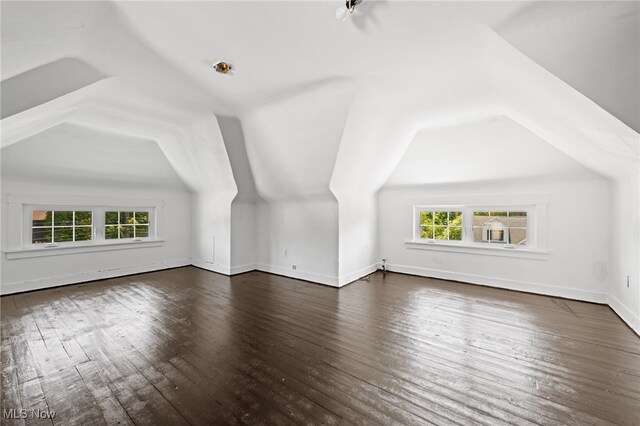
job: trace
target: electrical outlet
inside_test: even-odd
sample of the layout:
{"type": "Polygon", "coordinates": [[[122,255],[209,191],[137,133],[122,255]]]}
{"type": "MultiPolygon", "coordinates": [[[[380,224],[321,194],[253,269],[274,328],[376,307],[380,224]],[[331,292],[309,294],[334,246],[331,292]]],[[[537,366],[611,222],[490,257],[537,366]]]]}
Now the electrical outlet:
{"type": "Polygon", "coordinates": [[[297,266],[296,265],[292,265],[292,269],[295,270],[297,269],[297,266]]]}
{"type": "Polygon", "coordinates": [[[287,249],[283,249],[283,254],[285,258],[287,255],[287,249]]]}
{"type": "Polygon", "coordinates": [[[631,287],[630,286],[630,277],[628,274],[626,280],[627,288],[631,287]]]}

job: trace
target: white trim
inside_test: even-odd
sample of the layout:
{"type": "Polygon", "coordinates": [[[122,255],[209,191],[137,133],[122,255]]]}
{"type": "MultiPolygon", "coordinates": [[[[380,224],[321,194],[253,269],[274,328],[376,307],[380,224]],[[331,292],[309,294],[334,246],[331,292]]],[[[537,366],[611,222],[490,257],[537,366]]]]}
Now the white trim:
{"type": "Polygon", "coordinates": [[[269,273],[286,276],[291,278],[300,279],[316,283],[323,284],[335,287],[340,287],[338,277],[327,275],[308,272],[297,270],[293,270],[276,266],[258,263],[256,266],[256,270],[269,273]]]}
{"type": "Polygon", "coordinates": [[[142,200],[142,205],[160,206],[164,206],[164,201],[161,199],[148,199],[102,196],[70,195],[58,194],[6,194],[6,201],[11,204],[27,204],[38,205],[40,204],[58,206],[72,206],[76,205],[85,206],[125,207],[133,205],[140,205],[142,200]]]}
{"type": "MultiPolygon", "coordinates": [[[[3,201],[7,203],[6,233],[7,237],[3,242],[7,252],[34,249],[40,249],[39,245],[32,244],[30,238],[32,229],[30,215],[30,211],[35,208],[53,210],[90,210],[94,212],[93,223],[94,239],[85,246],[83,241],[83,247],[88,248],[89,245],[101,245],[104,240],[104,210],[109,208],[139,210],[150,210],[148,241],[158,241],[164,239],[164,199],[138,199],[119,197],[88,196],[57,194],[7,194],[3,201]],[[102,235],[98,232],[101,228],[102,235]]],[[[69,243],[60,243],[66,245],[69,243]]]]}
{"type": "Polygon", "coordinates": [[[105,251],[151,247],[158,247],[164,245],[165,240],[143,240],[139,241],[129,240],[118,240],[118,241],[76,245],[44,246],[35,246],[31,248],[10,250],[4,251],[8,260],[47,256],[75,254],[105,251]]]}
{"type": "Polygon", "coordinates": [[[540,283],[511,280],[474,274],[462,273],[404,265],[388,264],[387,269],[388,271],[421,276],[433,278],[458,281],[471,284],[476,284],[504,289],[521,291],[551,296],[567,298],[603,304],[607,303],[607,293],[584,290],[540,283]]]}
{"type": "Polygon", "coordinates": [[[447,243],[419,241],[405,241],[405,245],[407,249],[433,250],[438,251],[496,256],[507,257],[532,259],[539,260],[547,260],[552,252],[545,250],[540,250],[529,248],[521,248],[516,246],[513,248],[507,248],[506,246],[494,244],[493,245],[480,243],[476,244],[471,244],[447,242],[447,243]]]}
{"type": "Polygon", "coordinates": [[[230,271],[230,275],[234,275],[252,271],[256,270],[256,266],[258,266],[254,263],[248,263],[246,264],[231,266],[230,271]]]}
{"type": "Polygon", "coordinates": [[[191,265],[210,271],[218,273],[229,276],[231,275],[231,269],[228,265],[223,265],[208,261],[197,259],[191,259],[191,265]]]}
{"type": "MultiPolygon", "coordinates": [[[[474,216],[475,212],[489,212],[493,211],[516,212],[526,212],[527,216],[526,235],[526,245],[519,247],[525,247],[531,249],[541,248],[542,249],[546,248],[546,237],[542,235],[539,239],[539,234],[546,234],[547,208],[547,204],[506,204],[500,203],[491,205],[481,204],[445,205],[438,204],[434,205],[413,205],[413,242],[431,242],[435,240],[421,238],[422,231],[421,218],[421,212],[457,212],[461,213],[463,219],[461,228],[462,232],[462,240],[436,240],[440,243],[474,245],[479,244],[491,244],[488,242],[480,243],[474,242],[474,216]],[[539,223],[542,227],[538,228],[539,223]]],[[[507,232],[513,227],[507,226],[507,232]]]]}
{"type": "Polygon", "coordinates": [[[341,287],[353,282],[378,270],[380,266],[379,262],[369,265],[353,272],[342,275],[339,278],[339,286],[341,287]]]}
{"type": "Polygon", "coordinates": [[[190,265],[189,259],[180,259],[176,260],[169,260],[139,265],[137,265],[93,271],[35,279],[5,284],[0,285],[0,294],[4,295],[65,285],[105,279],[134,274],[150,272],[166,269],[190,265]]]}
{"type": "Polygon", "coordinates": [[[608,304],[611,308],[634,332],[640,336],[640,318],[625,305],[617,298],[613,295],[609,295],[608,304]]]}

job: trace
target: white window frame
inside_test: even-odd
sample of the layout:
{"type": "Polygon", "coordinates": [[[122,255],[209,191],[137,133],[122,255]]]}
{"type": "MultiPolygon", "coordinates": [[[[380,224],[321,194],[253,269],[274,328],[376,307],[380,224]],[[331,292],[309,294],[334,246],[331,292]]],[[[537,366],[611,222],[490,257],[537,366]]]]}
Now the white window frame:
{"type": "Polygon", "coordinates": [[[432,243],[460,244],[465,241],[465,213],[461,206],[414,206],[414,240],[432,243]],[[425,238],[422,238],[421,221],[421,212],[462,212],[462,224],[463,222],[462,231],[462,240],[441,240],[425,238]]]}
{"type": "Polygon", "coordinates": [[[506,248],[524,248],[535,249],[537,245],[535,213],[535,205],[470,205],[446,206],[422,206],[414,206],[414,241],[443,244],[458,244],[483,246],[490,245],[496,245],[506,248]],[[473,239],[473,224],[474,212],[481,211],[527,212],[527,245],[521,245],[483,242],[475,242],[473,239]],[[426,239],[421,237],[421,223],[420,225],[421,213],[425,211],[442,212],[462,212],[462,240],[444,240],[426,239]]]}
{"type": "Polygon", "coordinates": [[[155,221],[156,207],[124,206],[113,207],[95,206],[73,206],[25,205],[23,210],[24,214],[23,222],[24,226],[24,235],[23,248],[35,248],[43,246],[47,248],[62,246],[68,247],[131,241],[134,242],[151,240],[155,239],[155,221]],[[89,241],[49,243],[33,243],[33,235],[32,216],[34,211],[91,211],[93,216],[92,227],[92,233],[93,239],[89,241]],[[105,239],[105,213],[108,211],[131,211],[140,212],[144,211],[149,212],[149,236],[144,238],[110,239],[105,239]]]}
{"type": "MultiPolygon", "coordinates": [[[[465,204],[417,203],[413,204],[413,220],[412,239],[404,242],[407,249],[434,250],[438,251],[527,258],[546,260],[551,252],[547,249],[547,219],[548,199],[547,195],[529,196],[514,195],[504,197],[514,199],[514,203],[502,203],[498,202],[465,204]],[[500,243],[478,242],[473,242],[473,214],[477,211],[527,211],[527,245],[517,245],[500,243]],[[463,215],[462,241],[421,239],[420,226],[420,215],[421,211],[461,211],[463,215]]],[[[472,201],[482,198],[482,196],[469,196],[472,201]]],[[[500,196],[485,196],[492,201],[500,196]]]]}
{"type": "Polygon", "coordinates": [[[108,197],[79,197],[71,196],[33,195],[21,196],[7,195],[7,216],[4,248],[7,259],[14,259],[43,256],[146,247],[163,245],[163,218],[164,202],[160,200],[137,200],[108,197]],[[33,229],[32,222],[33,211],[92,211],[93,221],[93,239],[89,241],[50,243],[33,243],[32,233],[33,229]],[[112,239],[105,239],[105,215],[106,211],[149,211],[149,236],[142,238],[112,239]]]}

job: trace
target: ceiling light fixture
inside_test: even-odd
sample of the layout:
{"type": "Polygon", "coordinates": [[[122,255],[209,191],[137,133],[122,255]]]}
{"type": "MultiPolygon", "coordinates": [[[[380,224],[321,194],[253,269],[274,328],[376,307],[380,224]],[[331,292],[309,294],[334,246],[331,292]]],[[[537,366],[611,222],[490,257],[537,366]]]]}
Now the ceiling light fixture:
{"type": "Polygon", "coordinates": [[[213,66],[214,70],[219,73],[227,75],[228,74],[233,74],[233,72],[232,72],[234,68],[230,63],[223,61],[218,61],[213,64],[213,66]]]}
{"type": "Polygon", "coordinates": [[[355,11],[355,7],[364,0],[346,0],[345,7],[339,7],[336,12],[336,18],[340,21],[346,20],[347,16],[351,14],[355,11]]]}

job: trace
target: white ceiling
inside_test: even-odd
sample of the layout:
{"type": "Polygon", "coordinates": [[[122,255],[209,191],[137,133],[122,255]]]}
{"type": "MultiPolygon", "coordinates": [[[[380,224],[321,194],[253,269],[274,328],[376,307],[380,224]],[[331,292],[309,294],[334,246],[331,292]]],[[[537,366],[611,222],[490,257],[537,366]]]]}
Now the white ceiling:
{"type": "Polygon", "coordinates": [[[637,41],[640,37],[640,2],[540,2],[522,1],[490,2],[366,1],[359,6],[355,15],[345,22],[338,22],[333,15],[341,0],[288,2],[260,1],[138,2],[2,2],[2,80],[64,57],[80,55],[109,75],[125,75],[142,80],[156,80],[167,88],[175,85],[180,78],[170,74],[171,67],[183,74],[199,88],[207,91],[207,102],[219,112],[241,113],[276,96],[301,90],[310,83],[336,77],[353,77],[375,73],[393,73],[406,68],[429,67],[429,50],[457,28],[477,24],[487,25],[528,56],[638,131],[640,116],[640,62],[637,41]],[[233,78],[213,74],[209,64],[220,58],[230,60],[237,68],[233,78]]]}
{"type": "Polygon", "coordinates": [[[94,130],[71,124],[61,124],[8,147],[2,151],[2,174],[16,179],[32,182],[43,182],[67,185],[74,187],[87,186],[109,186],[131,188],[148,188],[186,190],[184,183],[180,179],[155,141],[128,137],[94,130]]]}
{"type": "MultiPolygon", "coordinates": [[[[192,190],[237,192],[233,168],[250,166],[260,196],[275,199],[335,194],[346,185],[354,192],[369,184],[373,190],[387,181],[416,133],[429,128],[465,126],[467,122],[504,114],[578,162],[606,175],[617,175],[619,161],[633,162],[638,154],[638,134],[609,114],[632,126],[638,115],[638,75],[637,2],[566,3],[510,2],[407,2],[366,0],[346,23],[335,20],[335,10],[343,1],[328,0],[312,2],[53,2],[2,2],[2,83],[29,98],[28,109],[2,119],[4,152],[15,144],[71,120],[102,140],[105,132],[156,141],[174,169],[192,190]],[[241,119],[247,158],[230,163],[215,113],[241,119]],[[65,81],[68,93],[34,94],[77,72],[78,65],[96,71],[84,82],[65,81]],[[216,59],[230,60],[236,68],[233,76],[216,75],[210,65],[216,59]],[[54,67],[62,60],[72,68],[54,67]],[[539,66],[566,79],[564,83],[539,66]]],[[[455,131],[450,134],[454,146],[459,139],[455,131]]]]}
{"type": "Polygon", "coordinates": [[[496,117],[459,126],[425,130],[418,132],[387,182],[391,186],[492,181],[533,177],[586,177],[596,175],[525,128],[506,117],[496,117]]]}
{"type": "Polygon", "coordinates": [[[640,1],[605,2],[567,2],[536,2],[525,7],[497,28],[497,32],[516,48],[557,76],[636,131],[640,130],[640,1]]]}

